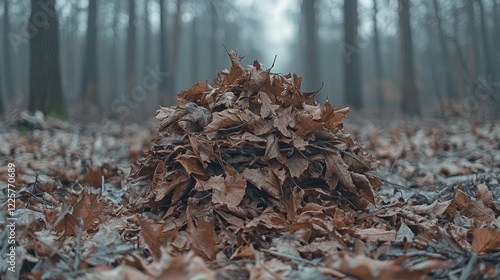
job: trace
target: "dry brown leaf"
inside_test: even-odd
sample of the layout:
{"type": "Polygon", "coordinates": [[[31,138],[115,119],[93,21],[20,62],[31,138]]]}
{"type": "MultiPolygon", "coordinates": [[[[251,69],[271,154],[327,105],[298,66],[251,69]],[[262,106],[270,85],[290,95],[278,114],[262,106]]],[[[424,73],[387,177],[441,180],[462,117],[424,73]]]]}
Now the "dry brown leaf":
{"type": "Polygon", "coordinates": [[[247,223],[245,227],[247,231],[251,231],[257,227],[259,225],[261,225],[267,228],[272,229],[282,229],[286,227],[286,220],[283,214],[282,214],[278,212],[269,212],[269,211],[262,214],[258,217],[247,223]]]}
{"type": "Polygon", "coordinates": [[[99,218],[106,218],[104,214],[109,213],[109,211],[105,211],[106,205],[101,196],[100,195],[91,193],[88,188],[85,191],[81,193],[81,196],[79,200],[75,205],[73,211],[73,216],[77,219],[81,220],[82,224],[83,230],[92,230],[96,228],[99,222],[99,218]]]}
{"type": "Polygon", "coordinates": [[[454,200],[462,213],[467,216],[473,217],[477,219],[481,222],[489,223],[494,220],[495,214],[492,209],[488,208],[484,205],[482,201],[474,200],[462,191],[459,189],[455,195],[454,200]]]}
{"type": "Polygon", "coordinates": [[[280,106],[276,104],[272,101],[271,100],[269,96],[266,92],[260,91],[256,97],[258,97],[258,101],[262,104],[260,112],[260,116],[264,118],[268,117],[269,116],[274,116],[276,115],[276,111],[280,106]]]}
{"type": "Polygon", "coordinates": [[[212,120],[206,128],[205,127],[204,133],[208,133],[215,132],[221,129],[225,128],[229,128],[240,125],[243,123],[240,110],[235,108],[230,108],[220,112],[216,112],[212,114],[212,120]]]}
{"type": "Polygon", "coordinates": [[[432,204],[424,205],[426,204],[420,205],[415,205],[409,206],[410,210],[415,213],[418,214],[429,214],[432,216],[440,218],[448,209],[452,204],[452,200],[449,200],[441,202],[440,202],[436,200],[431,203],[432,204]]]}
{"type": "Polygon", "coordinates": [[[393,261],[384,261],[372,259],[363,255],[351,256],[341,251],[338,255],[334,255],[327,263],[329,267],[350,276],[365,280],[388,279],[396,279],[419,280],[425,279],[425,274],[403,268],[393,261]]]}
{"type": "Polygon", "coordinates": [[[476,253],[482,254],[487,253],[491,251],[500,249],[500,231],[494,231],[489,228],[484,228],[480,229],[474,229],[474,235],[472,243],[472,247],[471,250],[476,253]]]}
{"type": "MultiPolygon", "coordinates": [[[[159,176],[158,180],[153,182],[153,189],[155,196],[155,201],[160,201],[164,197],[172,192],[175,194],[175,198],[171,198],[174,202],[186,190],[191,180],[190,176],[186,173],[184,169],[181,169],[176,169],[159,176]]],[[[157,165],[160,167],[161,164],[157,165]]]]}
{"type": "MultiPolygon", "coordinates": [[[[217,181],[217,184],[212,184],[212,188],[214,191],[212,195],[212,202],[216,204],[226,205],[229,207],[235,207],[239,205],[245,194],[246,186],[247,182],[243,175],[236,173],[228,174],[225,179],[217,181]]],[[[209,182],[213,178],[217,178],[217,176],[209,178],[209,182]]]]}
{"type": "Polygon", "coordinates": [[[479,200],[483,202],[484,205],[490,205],[493,201],[493,197],[492,192],[491,192],[486,184],[479,184],[475,187],[477,187],[477,190],[476,195],[479,200]]]}
{"type": "Polygon", "coordinates": [[[363,240],[367,242],[386,241],[393,241],[397,238],[397,234],[395,230],[386,230],[374,228],[369,228],[367,229],[355,229],[355,233],[363,240]]]}
{"type": "Polygon", "coordinates": [[[295,150],[292,155],[288,158],[286,162],[287,162],[286,166],[287,166],[290,172],[290,175],[295,178],[299,178],[304,172],[307,169],[309,164],[309,160],[302,155],[298,150],[295,150]]]}
{"type": "Polygon", "coordinates": [[[76,235],[78,233],[78,229],[80,225],[79,220],[74,217],[69,211],[69,209],[67,206],[63,206],[60,213],[59,214],[57,219],[54,224],[54,228],[53,229],[58,233],[63,233],[70,236],[72,235],[76,235]]]}
{"type": "Polygon", "coordinates": [[[199,165],[202,164],[199,162],[197,157],[194,155],[184,154],[176,157],[175,160],[181,164],[189,175],[194,174],[200,175],[204,175],[203,167],[199,165]]]}
{"type": "Polygon", "coordinates": [[[280,197],[282,192],[281,187],[280,181],[277,175],[276,175],[271,168],[255,169],[245,168],[242,173],[245,179],[257,188],[264,191],[270,195],[276,198],[280,197]]]}
{"type": "Polygon", "coordinates": [[[161,251],[160,249],[162,245],[162,238],[161,234],[162,230],[162,225],[160,224],[153,225],[153,221],[148,219],[143,218],[139,216],[138,218],[139,224],[141,228],[141,235],[148,246],[150,250],[158,260],[161,256],[161,251]]]}
{"type": "Polygon", "coordinates": [[[284,163],[285,162],[285,158],[281,153],[279,150],[278,139],[275,134],[268,134],[267,138],[266,139],[266,146],[265,153],[262,159],[264,161],[268,161],[274,158],[276,158],[280,163],[284,163]]]}
{"type": "Polygon", "coordinates": [[[189,234],[189,239],[194,250],[203,257],[207,260],[214,260],[217,254],[216,247],[217,242],[218,244],[219,238],[214,229],[214,222],[209,217],[205,216],[198,219],[188,219],[188,226],[187,230],[189,234]]]}
{"type": "Polygon", "coordinates": [[[367,200],[374,205],[376,205],[375,198],[375,194],[370,182],[367,177],[363,174],[355,173],[354,172],[350,174],[353,181],[356,186],[360,191],[360,196],[367,200]]]}
{"type": "Polygon", "coordinates": [[[226,85],[230,85],[234,83],[239,79],[244,76],[245,70],[241,63],[241,59],[234,50],[229,50],[227,52],[230,58],[232,66],[228,76],[227,77],[225,83],[226,85]]]}
{"type": "Polygon", "coordinates": [[[325,177],[328,178],[334,174],[338,177],[340,182],[345,188],[351,192],[356,194],[357,192],[353,182],[347,165],[344,161],[341,156],[337,151],[333,153],[329,153],[325,158],[327,167],[325,177]]]}

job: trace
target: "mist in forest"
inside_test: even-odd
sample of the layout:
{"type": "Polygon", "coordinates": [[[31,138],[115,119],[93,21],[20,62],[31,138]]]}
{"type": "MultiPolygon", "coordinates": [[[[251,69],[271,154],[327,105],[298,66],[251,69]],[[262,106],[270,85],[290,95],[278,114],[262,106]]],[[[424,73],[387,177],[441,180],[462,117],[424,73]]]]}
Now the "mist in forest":
{"type": "Polygon", "coordinates": [[[302,77],[302,91],[317,92],[317,100],[383,116],[399,115],[422,116],[437,113],[497,116],[500,99],[500,5],[499,0],[461,0],[455,1],[433,0],[290,0],[268,1],[261,0],[215,1],[177,0],[38,0],[26,1],[0,0],[0,112],[5,117],[21,110],[40,111],[47,115],[63,118],[97,120],[104,118],[137,121],[152,118],[159,107],[176,105],[176,94],[192,87],[197,80],[212,83],[219,72],[232,66],[225,49],[236,50],[247,66],[258,60],[264,68],[284,75],[293,71],[302,77]]]}

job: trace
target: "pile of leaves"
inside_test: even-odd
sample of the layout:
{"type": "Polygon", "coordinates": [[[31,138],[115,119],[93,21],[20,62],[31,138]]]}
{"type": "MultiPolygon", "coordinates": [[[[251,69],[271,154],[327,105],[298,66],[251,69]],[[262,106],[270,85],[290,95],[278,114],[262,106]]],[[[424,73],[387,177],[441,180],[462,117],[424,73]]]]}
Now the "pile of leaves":
{"type": "MultiPolygon", "coordinates": [[[[230,71],[221,72],[215,82],[217,87],[213,88],[206,83],[195,83],[193,88],[179,93],[177,107],[161,108],[156,114],[160,121],[159,134],[154,140],[154,147],[134,167],[131,174],[137,184],[135,206],[148,212],[166,222],[169,253],[177,254],[192,249],[207,260],[219,258],[235,259],[246,255],[253,249],[267,248],[269,243],[284,233],[295,234],[306,244],[318,239],[344,239],[333,230],[343,222],[335,220],[357,210],[362,210],[377,203],[374,190],[381,182],[370,174],[377,163],[342,130],[342,121],[349,108],[334,108],[329,102],[319,105],[314,99],[314,93],[300,92],[301,78],[295,75],[282,76],[263,70],[258,62],[244,69],[235,51],[228,51],[233,66],[230,71]],[[179,243],[186,235],[190,242],[188,246],[179,243]]],[[[160,246],[149,246],[153,255],[160,257],[160,246]]]]}

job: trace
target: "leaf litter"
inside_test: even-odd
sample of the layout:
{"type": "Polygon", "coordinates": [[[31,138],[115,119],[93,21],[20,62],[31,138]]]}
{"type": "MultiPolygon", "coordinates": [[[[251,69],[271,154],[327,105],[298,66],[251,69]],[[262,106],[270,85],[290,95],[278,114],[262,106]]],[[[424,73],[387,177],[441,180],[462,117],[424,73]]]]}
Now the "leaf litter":
{"type": "MultiPolygon", "coordinates": [[[[245,68],[236,52],[228,51],[232,67],[219,73],[213,84],[195,82],[192,88],[181,92],[174,107],[161,107],[156,114],[159,124],[154,128],[108,123],[101,125],[68,125],[46,121],[38,126],[25,112],[1,132],[2,167],[13,161],[16,165],[17,179],[16,213],[18,220],[16,235],[17,277],[27,279],[338,279],[353,277],[360,279],[463,279],[477,277],[495,280],[500,270],[500,192],[498,187],[500,168],[499,129],[489,124],[474,124],[460,119],[450,126],[432,119],[430,125],[422,121],[413,125],[404,121],[389,124],[351,120],[351,129],[344,130],[344,119],[350,108],[316,103],[314,93],[300,92],[301,78],[294,74],[281,75],[262,69],[257,61],[245,68]]],[[[0,180],[7,182],[7,168],[1,168],[0,180]]],[[[1,223],[3,240],[7,240],[6,223],[1,223]]],[[[8,246],[2,241],[1,254],[7,254],[8,246]]],[[[6,200],[8,191],[2,184],[2,196],[6,200]]],[[[6,264],[2,264],[1,273],[6,274],[6,264]]],[[[8,213],[2,210],[2,221],[8,213]]]]}

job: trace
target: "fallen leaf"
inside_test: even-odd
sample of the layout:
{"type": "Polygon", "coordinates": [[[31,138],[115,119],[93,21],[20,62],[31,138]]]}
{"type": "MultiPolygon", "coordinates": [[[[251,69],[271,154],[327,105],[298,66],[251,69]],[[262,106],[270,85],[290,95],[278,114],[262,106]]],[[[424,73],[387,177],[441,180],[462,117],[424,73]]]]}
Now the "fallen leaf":
{"type": "Polygon", "coordinates": [[[482,254],[487,253],[491,251],[500,249],[500,231],[494,231],[488,228],[483,228],[481,229],[475,229],[473,236],[472,246],[471,250],[476,253],[482,254]]]}
{"type": "Polygon", "coordinates": [[[396,240],[397,234],[395,230],[386,230],[374,228],[370,228],[366,229],[355,229],[355,233],[363,240],[367,242],[386,241],[394,241],[396,240]]]}

